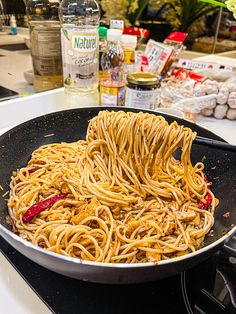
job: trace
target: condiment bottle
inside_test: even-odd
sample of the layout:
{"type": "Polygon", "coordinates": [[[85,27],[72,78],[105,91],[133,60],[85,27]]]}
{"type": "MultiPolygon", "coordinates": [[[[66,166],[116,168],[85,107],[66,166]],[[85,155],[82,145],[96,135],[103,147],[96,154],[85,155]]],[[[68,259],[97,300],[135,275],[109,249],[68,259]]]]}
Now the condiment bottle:
{"type": "Polygon", "coordinates": [[[107,46],[107,28],[103,26],[100,26],[99,29],[99,81],[103,80],[102,79],[102,71],[101,60],[103,52],[106,50],[107,46]]]}
{"type": "Polygon", "coordinates": [[[106,51],[102,54],[101,64],[103,72],[103,79],[100,84],[100,105],[119,106],[124,106],[125,98],[125,88],[123,68],[124,58],[124,54],[121,43],[122,30],[110,29],[107,33],[107,38],[108,42],[106,51]]]}
{"type": "Polygon", "coordinates": [[[129,35],[122,35],[121,43],[124,51],[124,70],[125,76],[126,78],[127,74],[134,72],[135,56],[135,50],[137,46],[137,36],[129,35]]]}
{"type": "Polygon", "coordinates": [[[127,80],[128,84],[126,88],[126,95],[125,106],[130,107],[135,107],[149,109],[154,109],[157,107],[158,83],[158,78],[154,75],[150,73],[137,72],[128,75],[127,80]]]}
{"type": "Polygon", "coordinates": [[[16,19],[14,15],[11,15],[10,22],[11,29],[10,34],[11,35],[15,35],[17,34],[17,30],[16,19]]]}
{"type": "Polygon", "coordinates": [[[100,18],[100,11],[98,3],[94,0],[63,0],[60,4],[59,15],[62,29],[61,34],[63,57],[63,73],[64,79],[65,93],[68,103],[71,99],[71,104],[74,103],[78,106],[91,105],[95,105],[96,99],[98,95],[98,83],[99,61],[98,55],[99,43],[99,37],[98,30],[100,18]]]}
{"type": "Polygon", "coordinates": [[[27,14],[29,22],[31,47],[31,53],[33,62],[34,76],[34,88],[36,92],[47,90],[63,86],[62,67],[61,47],[60,34],[60,25],[58,15],[59,0],[27,0],[27,14]]]}

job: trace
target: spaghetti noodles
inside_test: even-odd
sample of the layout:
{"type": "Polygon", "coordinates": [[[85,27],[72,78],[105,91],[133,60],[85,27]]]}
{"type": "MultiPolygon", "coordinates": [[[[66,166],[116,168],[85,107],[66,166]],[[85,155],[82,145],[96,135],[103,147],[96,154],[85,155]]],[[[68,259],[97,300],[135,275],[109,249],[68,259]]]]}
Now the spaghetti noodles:
{"type": "Polygon", "coordinates": [[[120,263],[139,263],[166,259],[183,255],[199,249],[214,222],[214,211],[216,200],[203,173],[204,165],[200,162],[193,166],[190,160],[191,144],[196,135],[189,129],[174,122],[169,125],[163,117],[146,113],[118,112],[100,111],[99,115],[93,118],[88,125],[86,141],[80,140],[74,143],[64,143],[45,145],[34,151],[28,165],[15,173],[10,184],[9,212],[15,231],[23,238],[49,251],[90,261],[120,263]],[[44,206],[32,220],[22,219],[27,210],[39,202],[44,206]],[[199,203],[204,204],[206,195],[211,196],[210,208],[199,208],[199,203]],[[180,161],[174,157],[177,147],[182,149],[180,161]],[[50,200],[46,203],[49,208],[45,206],[45,198],[50,200]]]}

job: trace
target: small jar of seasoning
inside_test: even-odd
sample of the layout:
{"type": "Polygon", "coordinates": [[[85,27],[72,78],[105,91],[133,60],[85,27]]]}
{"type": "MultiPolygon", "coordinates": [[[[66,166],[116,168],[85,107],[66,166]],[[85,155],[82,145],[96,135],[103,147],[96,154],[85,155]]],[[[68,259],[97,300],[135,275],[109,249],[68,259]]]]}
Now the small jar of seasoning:
{"type": "Polygon", "coordinates": [[[157,105],[158,85],[158,78],[154,75],[150,73],[136,72],[127,76],[127,82],[128,82],[126,90],[126,97],[125,106],[130,107],[135,107],[147,109],[155,109],[157,105]]]}

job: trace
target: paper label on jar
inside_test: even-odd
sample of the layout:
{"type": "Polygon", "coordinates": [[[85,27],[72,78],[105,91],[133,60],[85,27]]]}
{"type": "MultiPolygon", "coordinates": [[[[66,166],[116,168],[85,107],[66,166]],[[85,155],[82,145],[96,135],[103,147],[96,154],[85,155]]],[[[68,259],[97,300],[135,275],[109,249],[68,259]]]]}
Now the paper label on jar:
{"type": "Polygon", "coordinates": [[[101,85],[100,88],[100,102],[102,106],[124,106],[125,100],[125,87],[123,86],[118,87],[106,86],[101,85]]]}
{"type": "Polygon", "coordinates": [[[135,90],[128,87],[126,89],[126,97],[125,106],[130,107],[134,107],[148,109],[155,109],[157,101],[157,94],[158,94],[157,90],[145,91],[135,90]]]}
{"type": "Polygon", "coordinates": [[[64,84],[76,88],[95,88],[98,84],[98,30],[96,27],[92,28],[68,27],[64,27],[62,30],[62,36],[63,66],[64,84]]]}
{"type": "Polygon", "coordinates": [[[110,29],[117,29],[122,30],[123,33],[124,25],[124,21],[122,20],[110,20],[110,29]]]}
{"type": "Polygon", "coordinates": [[[61,56],[60,33],[60,27],[52,26],[54,27],[41,27],[34,26],[30,28],[31,46],[31,52],[33,59],[34,70],[35,74],[42,76],[61,75],[62,71],[61,56]]]}

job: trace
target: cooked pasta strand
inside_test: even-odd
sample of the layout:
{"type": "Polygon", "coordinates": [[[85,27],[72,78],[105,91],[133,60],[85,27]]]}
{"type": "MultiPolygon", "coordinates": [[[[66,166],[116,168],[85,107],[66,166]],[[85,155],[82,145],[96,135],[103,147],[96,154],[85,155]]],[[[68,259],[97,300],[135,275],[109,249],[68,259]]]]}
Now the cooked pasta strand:
{"type": "Polygon", "coordinates": [[[16,231],[21,237],[49,251],[90,261],[120,263],[133,263],[154,262],[186,254],[199,249],[214,223],[215,197],[204,180],[203,163],[191,164],[190,156],[192,143],[196,134],[189,129],[174,122],[169,125],[163,117],[145,113],[99,111],[101,112],[89,122],[86,139],[71,143],[58,143],[42,146],[35,150],[27,166],[17,171],[10,184],[10,194],[8,202],[9,213],[16,231]],[[22,217],[29,207],[59,193],[65,193],[66,197],[57,201],[54,205],[40,213],[27,223],[23,222],[22,217]],[[212,203],[209,209],[199,209],[199,203],[208,193],[212,196],[212,203]],[[180,161],[175,158],[175,152],[178,148],[182,149],[180,161]]]}

